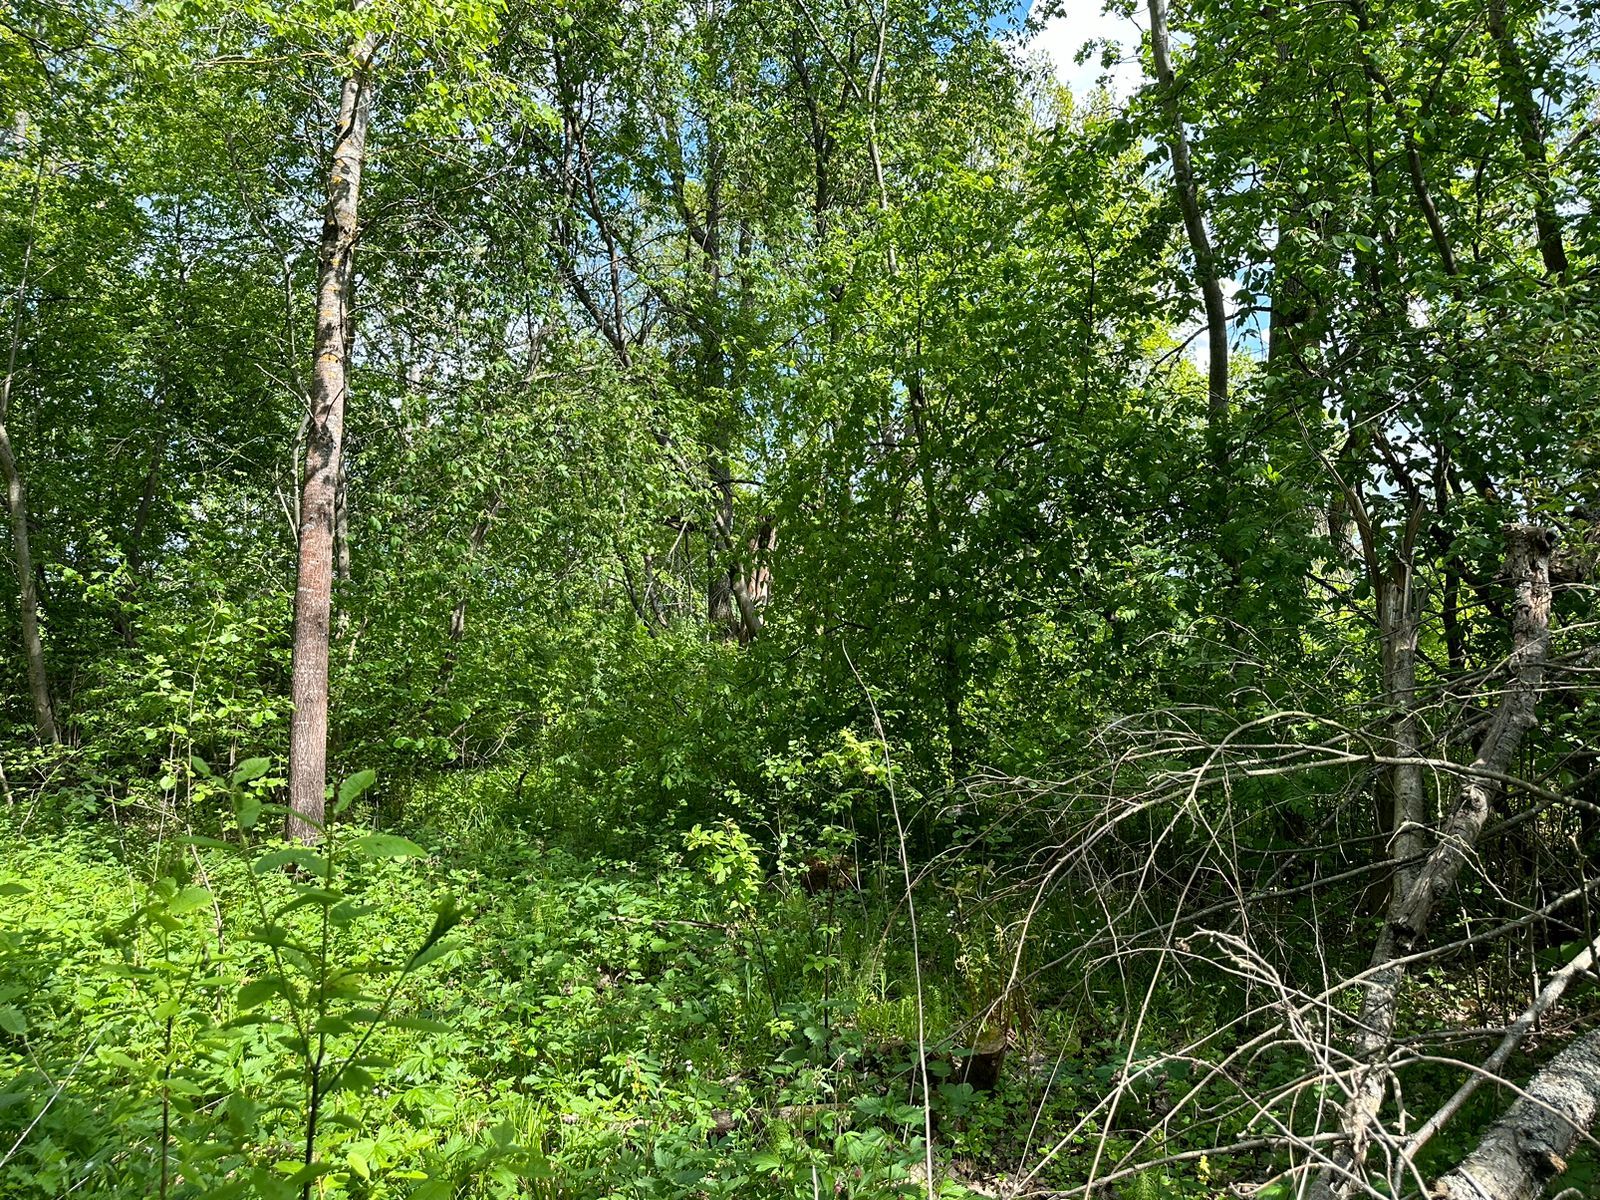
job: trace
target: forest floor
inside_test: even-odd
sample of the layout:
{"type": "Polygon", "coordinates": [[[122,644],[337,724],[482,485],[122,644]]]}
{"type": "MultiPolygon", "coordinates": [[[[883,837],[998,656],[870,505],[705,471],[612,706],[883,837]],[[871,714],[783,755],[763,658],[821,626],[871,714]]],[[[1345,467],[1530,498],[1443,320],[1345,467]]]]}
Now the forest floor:
{"type": "MultiPolygon", "coordinates": [[[[318,1102],[316,1196],[880,1196],[926,1193],[916,994],[905,924],[894,925],[894,901],[839,879],[815,890],[764,875],[752,845],[735,827],[697,831],[639,861],[585,858],[517,837],[466,850],[375,839],[320,868],[258,858],[227,844],[109,823],[62,834],[11,828],[0,879],[0,1121],[0,1195],[299,1194],[308,1039],[296,1042],[297,1013],[326,1033],[328,1062],[354,1046],[359,1064],[318,1102]],[[380,1021],[353,989],[423,946],[447,896],[462,915],[426,963],[396,974],[394,1003],[380,1021]],[[294,948],[314,945],[321,913],[331,912],[325,958],[294,948]]],[[[964,1002],[950,979],[923,978],[922,1015],[930,1052],[936,1170],[949,1194],[990,1194],[1016,1164],[1051,1147],[1083,1094],[1105,1081],[1070,1062],[1015,1048],[992,1091],[961,1080],[964,1002]]],[[[1069,1153],[1044,1179],[1081,1171],[1069,1153]]],[[[1166,1192],[1204,1194],[1197,1175],[1166,1192]]],[[[922,936],[941,937],[931,916],[922,936]]]]}
{"type": "MultiPolygon", "coordinates": [[[[1109,1122],[1097,1106],[1131,1070],[1116,1004],[1078,977],[1038,984],[1035,1005],[1008,1018],[1003,1063],[971,1056],[987,1037],[975,1019],[995,967],[950,894],[919,888],[920,1001],[902,878],[887,869],[782,874],[738,826],[696,827],[635,855],[580,854],[524,829],[416,839],[344,825],[316,854],[252,834],[212,839],[114,819],[50,831],[15,810],[1,817],[7,854],[0,862],[0,1196],[353,1198],[927,1196],[927,1131],[940,1196],[1049,1195],[1118,1170],[1140,1136],[1162,1127],[1186,1081],[1175,1063],[1124,1089],[1109,1122]],[[933,1103],[924,1109],[919,1015],[933,1103]]],[[[1227,1196],[1229,1183],[1271,1174],[1270,1159],[1201,1157],[1180,1124],[1137,1149],[1142,1161],[1188,1150],[1194,1156],[1095,1189],[1114,1200],[1227,1196]]],[[[1203,992],[1157,997],[1140,1051],[1212,1022],[1203,992]]]]}

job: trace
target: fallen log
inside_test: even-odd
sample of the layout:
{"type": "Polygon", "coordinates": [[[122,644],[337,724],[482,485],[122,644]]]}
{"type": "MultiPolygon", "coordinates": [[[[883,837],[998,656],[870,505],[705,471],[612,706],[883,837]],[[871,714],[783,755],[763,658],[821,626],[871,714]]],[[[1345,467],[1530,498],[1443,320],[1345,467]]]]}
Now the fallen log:
{"type": "Polygon", "coordinates": [[[1587,1133],[1600,1109],[1600,1030],[1593,1031],[1567,1047],[1534,1076],[1521,1095],[1456,1169],[1439,1179],[1432,1190],[1439,1200],[1539,1200],[1548,1185],[1567,1169],[1567,1157],[1579,1140],[1594,1141],[1587,1133]]]}

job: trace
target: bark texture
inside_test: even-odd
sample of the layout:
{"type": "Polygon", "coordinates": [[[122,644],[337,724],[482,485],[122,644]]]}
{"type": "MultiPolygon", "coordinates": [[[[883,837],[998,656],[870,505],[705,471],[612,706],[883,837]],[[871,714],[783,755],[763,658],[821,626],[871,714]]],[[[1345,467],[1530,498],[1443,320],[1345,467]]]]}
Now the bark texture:
{"type": "Polygon", "coordinates": [[[1509,528],[1506,575],[1516,589],[1511,617],[1513,650],[1508,661],[1510,677],[1472,767],[1487,774],[1470,776],[1434,850],[1423,866],[1391,924],[1401,944],[1410,949],[1426,932],[1435,905],[1449,893],[1486,822],[1500,785],[1486,775],[1509,775],[1524,735],[1537,723],[1536,708],[1548,650],[1551,599],[1550,564],[1552,549],[1549,530],[1522,524],[1509,528]]]}
{"type": "Polygon", "coordinates": [[[375,36],[367,35],[353,49],[354,68],[342,85],[320,249],[317,310],[305,468],[299,516],[299,552],[293,640],[293,715],[290,735],[288,836],[305,843],[320,838],[324,813],[328,720],[329,647],[336,521],[348,379],[350,301],[357,227],[359,190],[370,114],[370,62],[376,46],[375,36]]]}
{"type": "MultiPolygon", "coordinates": [[[[1420,627],[1411,566],[1408,561],[1396,564],[1392,574],[1379,580],[1377,595],[1387,701],[1392,713],[1390,753],[1397,762],[1388,771],[1391,843],[1385,850],[1388,857],[1408,861],[1425,852],[1426,797],[1421,767],[1416,762],[1420,755],[1415,705],[1417,644],[1420,627]]],[[[1402,897],[1408,892],[1415,868],[1401,867],[1396,870],[1391,897],[1402,897]]],[[[1404,552],[1408,560],[1411,548],[1408,544],[1404,552]]]]}
{"type": "Polygon", "coordinates": [[[1534,725],[1537,694],[1542,681],[1549,637],[1551,540],[1548,529],[1517,524],[1507,529],[1506,577],[1515,589],[1508,681],[1473,764],[1435,846],[1404,887],[1397,887],[1363,983],[1365,990],[1351,1050],[1352,1060],[1361,1063],[1343,1113],[1342,1131],[1350,1140],[1308,1190],[1308,1200],[1324,1200],[1348,1193],[1363,1169],[1391,1076],[1387,1061],[1395,1024],[1400,987],[1407,972],[1403,958],[1422,944],[1437,903],[1450,893],[1487,820],[1500,785],[1494,777],[1508,775],[1525,732],[1534,725]]]}
{"type": "MultiPolygon", "coordinates": [[[[19,585],[21,637],[25,660],[29,692],[37,732],[41,743],[56,744],[59,738],[49,686],[39,621],[39,601],[29,537],[26,488],[14,456],[4,417],[5,409],[4,397],[0,397],[0,476],[5,486],[14,566],[19,585]]],[[[10,379],[8,374],[4,388],[9,393],[10,379]]]]}
{"type": "MultiPolygon", "coordinates": [[[[22,329],[23,304],[33,247],[32,229],[39,202],[39,184],[36,179],[29,223],[30,232],[23,259],[22,274],[14,296],[6,372],[0,384],[0,483],[4,483],[14,568],[18,580],[21,638],[25,661],[30,699],[39,740],[49,745],[60,742],[49,685],[39,621],[39,596],[30,543],[29,516],[25,484],[14,455],[7,424],[22,329]]],[[[19,114],[18,129],[26,130],[26,116],[19,114]]]]}
{"type": "Polygon", "coordinates": [[[1467,1101],[1485,1081],[1496,1078],[1511,1056],[1533,1030],[1540,1019],[1561,997],[1575,979],[1591,970],[1600,944],[1598,938],[1553,975],[1530,1004],[1510,1027],[1493,1053],[1483,1063],[1480,1070],[1471,1074],[1445,1104],[1440,1107],[1407,1143],[1406,1155],[1413,1159],[1421,1148],[1460,1111],[1467,1101]]]}
{"type": "Polygon", "coordinates": [[[1442,1200],[1538,1200],[1550,1182],[1566,1169],[1566,1157],[1593,1123],[1600,1108],[1600,1029],[1571,1044],[1533,1077],[1520,1096],[1458,1168],[1437,1181],[1433,1193],[1442,1200]]]}

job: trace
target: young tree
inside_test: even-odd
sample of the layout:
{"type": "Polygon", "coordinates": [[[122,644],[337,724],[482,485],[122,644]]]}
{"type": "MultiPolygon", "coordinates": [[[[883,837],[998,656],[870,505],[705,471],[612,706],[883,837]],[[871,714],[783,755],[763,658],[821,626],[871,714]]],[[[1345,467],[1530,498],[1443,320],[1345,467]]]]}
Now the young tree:
{"type": "Polygon", "coordinates": [[[36,177],[21,273],[12,299],[13,307],[5,372],[0,382],[0,481],[4,486],[15,572],[19,589],[21,640],[26,665],[29,695],[39,740],[53,744],[59,740],[39,623],[39,599],[29,532],[29,514],[25,484],[13,450],[7,425],[21,339],[28,271],[31,265],[34,239],[33,224],[38,212],[39,182],[36,177]]]}
{"type": "MultiPolygon", "coordinates": [[[[298,534],[298,562],[294,610],[292,688],[294,707],[289,744],[289,837],[302,841],[318,840],[324,818],[329,710],[329,661],[336,524],[353,337],[351,302],[361,182],[372,103],[372,61],[378,42],[375,32],[363,33],[349,54],[349,71],[342,84],[332,146],[319,255],[313,367],[298,534]]],[[[361,12],[365,0],[355,0],[354,11],[361,12]]]]}

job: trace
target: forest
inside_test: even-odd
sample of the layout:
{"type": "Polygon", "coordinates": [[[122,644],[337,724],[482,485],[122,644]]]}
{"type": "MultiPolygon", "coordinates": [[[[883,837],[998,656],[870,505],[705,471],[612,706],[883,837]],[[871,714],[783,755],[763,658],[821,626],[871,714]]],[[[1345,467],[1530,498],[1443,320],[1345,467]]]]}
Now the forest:
{"type": "Polygon", "coordinates": [[[1600,1192],[1600,0],[963,0],[5,0],[0,29],[0,1198],[999,1200],[1583,1200],[1600,1192]]]}

